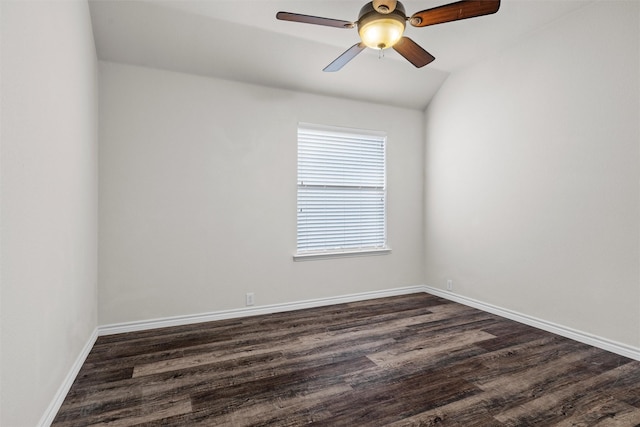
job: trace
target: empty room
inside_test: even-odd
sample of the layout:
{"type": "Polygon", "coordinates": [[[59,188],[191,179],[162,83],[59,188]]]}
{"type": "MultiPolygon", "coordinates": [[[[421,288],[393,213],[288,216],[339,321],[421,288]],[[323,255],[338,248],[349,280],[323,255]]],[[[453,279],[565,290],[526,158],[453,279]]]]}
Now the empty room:
{"type": "Polygon", "coordinates": [[[359,0],[0,0],[0,425],[4,427],[165,425],[172,426],[636,426],[640,425],[640,2],[636,0],[359,0]]]}

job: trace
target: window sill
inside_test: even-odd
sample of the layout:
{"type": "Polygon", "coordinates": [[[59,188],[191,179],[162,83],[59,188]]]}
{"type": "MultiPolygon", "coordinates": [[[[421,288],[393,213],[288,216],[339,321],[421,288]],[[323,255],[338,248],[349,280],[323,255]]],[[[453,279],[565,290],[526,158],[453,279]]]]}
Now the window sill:
{"type": "Polygon", "coordinates": [[[386,255],[391,253],[391,248],[381,248],[383,249],[359,250],[350,251],[332,252],[316,252],[297,254],[293,254],[293,261],[307,261],[325,259],[329,259],[351,257],[376,256],[381,255],[386,255]]]}

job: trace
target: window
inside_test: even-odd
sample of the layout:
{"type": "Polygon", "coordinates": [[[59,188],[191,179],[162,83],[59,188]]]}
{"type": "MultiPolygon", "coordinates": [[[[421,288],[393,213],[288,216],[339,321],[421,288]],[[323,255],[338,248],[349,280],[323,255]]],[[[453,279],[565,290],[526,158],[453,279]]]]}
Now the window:
{"type": "Polygon", "coordinates": [[[301,124],[298,128],[297,246],[296,259],[390,252],[386,246],[386,224],[385,147],[386,137],[383,133],[306,125],[301,124]]]}

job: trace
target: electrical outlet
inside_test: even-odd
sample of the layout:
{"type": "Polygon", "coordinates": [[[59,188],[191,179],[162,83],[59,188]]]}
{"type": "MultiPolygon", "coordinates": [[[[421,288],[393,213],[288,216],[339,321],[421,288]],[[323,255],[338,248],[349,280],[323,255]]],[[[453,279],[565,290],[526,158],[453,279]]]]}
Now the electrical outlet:
{"type": "Polygon", "coordinates": [[[447,279],[447,289],[448,291],[452,291],[453,289],[453,283],[451,279],[447,279]]]}
{"type": "Polygon", "coordinates": [[[246,293],[246,306],[253,306],[254,304],[254,293],[252,292],[248,293],[246,293]]]}

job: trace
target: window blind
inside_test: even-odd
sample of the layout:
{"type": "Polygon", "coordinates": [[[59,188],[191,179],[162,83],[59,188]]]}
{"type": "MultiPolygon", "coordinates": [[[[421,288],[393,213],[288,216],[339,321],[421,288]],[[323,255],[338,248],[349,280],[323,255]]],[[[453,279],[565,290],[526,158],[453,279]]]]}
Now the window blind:
{"type": "Polygon", "coordinates": [[[298,132],[297,253],[334,252],[380,249],[386,247],[385,189],[385,136],[377,133],[331,130],[300,125],[298,132]]]}

